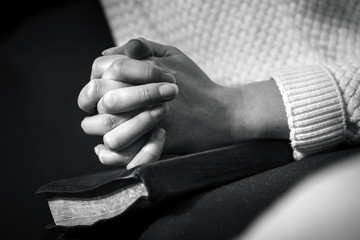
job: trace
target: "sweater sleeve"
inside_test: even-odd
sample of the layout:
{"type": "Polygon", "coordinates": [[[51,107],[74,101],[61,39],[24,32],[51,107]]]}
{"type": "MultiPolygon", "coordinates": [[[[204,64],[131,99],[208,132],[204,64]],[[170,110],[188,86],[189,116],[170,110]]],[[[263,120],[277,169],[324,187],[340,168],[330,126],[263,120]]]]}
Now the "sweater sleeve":
{"type": "Polygon", "coordinates": [[[360,76],[360,60],[355,60],[332,67],[327,67],[320,65],[309,66],[291,67],[276,70],[272,73],[272,77],[276,82],[280,90],[285,105],[290,131],[290,138],[294,153],[294,158],[298,160],[306,156],[334,148],[344,143],[353,144],[359,144],[360,140],[360,76]]]}

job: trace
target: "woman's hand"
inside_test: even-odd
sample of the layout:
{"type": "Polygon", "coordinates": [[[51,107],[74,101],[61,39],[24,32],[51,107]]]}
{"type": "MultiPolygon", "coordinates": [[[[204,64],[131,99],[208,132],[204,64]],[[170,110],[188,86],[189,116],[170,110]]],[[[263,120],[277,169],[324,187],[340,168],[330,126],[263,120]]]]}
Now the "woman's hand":
{"type": "MultiPolygon", "coordinates": [[[[87,134],[94,135],[103,135],[115,128],[119,125],[125,123],[130,119],[135,118],[131,123],[135,123],[141,121],[147,122],[146,117],[154,118],[155,122],[161,120],[164,116],[168,107],[154,106],[152,112],[150,108],[145,109],[150,102],[153,104],[166,102],[174,98],[178,91],[178,86],[171,84],[175,82],[174,77],[167,73],[162,69],[150,64],[141,64],[141,67],[137,65],[137,61],[132,60],[123,55],[114,55],[97,58],[94,62],[91,75],[91,80],[81,91],[78,98],[79,107],[86,112],[95,115],[85,118],[82,122],[82,127],[87,134]],[[106,113],[101,111],[97,114],[97,105],[99,101],[105,94],[113,90],[116,96],[120,93],[122,110],[115,114],[106,113]],[[128,66],[133,68],[126,68],[120,75],[116,76],[116,80],[106,79],[106,73],[113,71],[113,67],[120,65],[125,64],[125,60],[129,62],[128,66]],[[143,99],[146,93],[150,93],[149,99],[142,105],[141,101],[136,101],[143,99]],[[142,86],[140,87],[131,87],[133,86],[142,86]],[[160,91],[156,90],[163,89],[160,91]]],[[[159,159],[165,139],[165,129],[158,129],[150,133],[143,136],[130,146],[121,151],[110,151],[102,144],[98,145],[95,150],[101,162],[105,164],[115,164],[126,165],[133,159],[132,163],[127,167],[132,167],[135,163],[139,164],[159,159]]],[[[111,96],[108,93],[107,97],[111,96]]]]}
{"type": "MultiPolygon", "coordinates": [[[[253,87],[243,88],[231,88],[219,85],[210,80],[202,70],[184,54],[175,48],[144,40],[134,40],[119,48],[113,48],[104,52],[105,56],[99,58],[94,65],[92,76],[101,77],[102,83],[112,81],[112,83],[101,87],[93,87],[101,92],[91,102],[83,96],[87,94],[79,94],[79,104],[82,109],[89,111],[96,106],[100,114],[91,117],[84,120],[82,126],[85,132],[89,133],[104,134],[104,146],[98,146],[99,157],[105,163],[123,163],[129,161],[129,154],[118,154],[134,149],[132,153],[141,148],[145,141],[145,136],[154,129],[162,128],[166,131],[167,139],[164,146],[164,153],[181,154],[194,152],[255,138],[261,135],[259,129],[254,128],[254,123],[251,118],[256,114],[250,114],[248,118],[246,111],[254,110],[252,104],[256,102],[253,97],[252,91],[242,91],[246,89],[254,89],[253,87]],[[174,84],[166,84],[167,98],[163,97],[160,90],[161,82],[164,75],[170,83],[174,80],[171,76],[175,77],[180,93],[174,84]],[[146,58],[142,61],[125,58],[122,53],[134,58],[146,58]],[[156,117],[152,116],[151,111],[156,111],[156,117]],[[157,77],[150,77],[155,72],[157,77]],[[104,120],[110,116],[110,121],[104,120]]],[[[151,151],[146,150],[148,156],[154,156],[148,161],[158,160],[161,144],[154,145],[151,151]]],[[[140,160],[135,157],[132,163],[140,160]]]]}

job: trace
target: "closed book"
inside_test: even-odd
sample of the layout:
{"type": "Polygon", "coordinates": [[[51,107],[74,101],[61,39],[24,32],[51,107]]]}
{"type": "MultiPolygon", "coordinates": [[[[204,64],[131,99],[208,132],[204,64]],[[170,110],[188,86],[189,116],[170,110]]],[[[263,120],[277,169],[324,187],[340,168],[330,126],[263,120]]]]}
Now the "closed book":
{"type": "Polygon", "coordinates": [[[254,140],[210,150],[187,155],[175,156],[151,163],[144,164],[129,170],[122,168],[62,179],[45,184],[38,189],[37,193],[45,194],[54,221],[53,226],[64,229],[68,228],[89,227],[100,222],[110,221],[116,218],[121,218],[125,212],[134,211],[160,204],[170,198],[215,187],[256,174],[292,161],[292,154],[288,141],[274,140],[254,140]]]}

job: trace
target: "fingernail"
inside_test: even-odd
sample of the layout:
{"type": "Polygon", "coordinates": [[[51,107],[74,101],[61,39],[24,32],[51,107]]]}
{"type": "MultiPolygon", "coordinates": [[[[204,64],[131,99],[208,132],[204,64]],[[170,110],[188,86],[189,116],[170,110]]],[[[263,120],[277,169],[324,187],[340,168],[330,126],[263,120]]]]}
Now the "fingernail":
{"type": "Polygon", "coordinates": [[[166,133],[164,129],[161,128],[154,132],[154,135],[153,135],[155,139],[159,141],[163,141],[165,137],[165,133],[166,133]]]}
{"type": "Polygon", "coordinates": [[[169,99],[173,98],[178,94],[179,90],[177,85],[173,84],[164,84],[160,86],[159,89],[160,96],[162,96],[164,98],[169,99]]]}
{"type": "Polygon", "coordinates": [[[150,111],[150,115],[154,118],[158,120],[162,118],[166,115],[167,111],[167,109],[162,105],[158,105],[160,106],[157,106],[150,111]]]}
{"type": "Polygon", "coordinates": [[[161,81],[165,82],[176,83],[176,80],[174,76],[169,73],[164,73],[162,76],[162,77],[161,81]]]}
{"type": "Polygon", "coordinates": [[[131,39],[127,42],[129,43],[133,43],[139,45],[143,45],[144,43],[139,39],[131,39]]]}
{"type": "Polygon", "coordinates": [[[99,148],[96,146],[94,149],[95,152],[98,157],[99,154],[99,148]]]}
{"type": "Polygon", "coordinates": [[[133,165],[131,161],[126,167],[128,170],[134,167],[134,163],[133,165]]]}

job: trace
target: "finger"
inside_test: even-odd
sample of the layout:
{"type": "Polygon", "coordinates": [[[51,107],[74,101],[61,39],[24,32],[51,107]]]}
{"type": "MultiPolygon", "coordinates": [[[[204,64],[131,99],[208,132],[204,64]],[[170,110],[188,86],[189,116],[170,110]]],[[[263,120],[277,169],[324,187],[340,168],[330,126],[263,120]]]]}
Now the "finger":
{"type": "Polygon", "coordinates": [[[112,55],[116,54],[121,55],[125,55],[125,49],[126,43],[120,46],[117,46],[111,47],[102,51],[102,54],[103,56],[108,55],[112,55]]]}
{"type": "Polygon", "coordinates": [[[116,89],[110,91],[105,94],[100,100],[97,106],[98,113],[105,113],[116,114],[129,111],[140,108],[164,102],[169,101],[176,97],[179,91],[177,85],[168,83],[151,83],[142,85],[116,89]]]}
{"type": "Polygon", "coordinates": [[[103,96],[105,93],[111,90],[129,86],[128,84],[110,80],[93,79],[82,89],[78,97],[78,106],[84,111],[88,113],[96,113],[96,107],[99,101],[103,96]]]}
{"type": "Polygon", "coordinates": [[[114,80],[131,84],[141,84],[155,82],[166,82],[175,83],[175,78],[170,74],[166,72],[162,68],[148,62],[126,58],[120,58],[115,60],[114,60],[112,64],[104,71],[102,75],[102,79],[107,79],[114,80]]]}
{"type": "Polygon", "coordinates": [[[101,144],[95,147],[94,150],[98,157],[101,163],[105,165],[110,165],[125,166],[131,162],[131,161],[134,157],[140,150],[143,146],[148,138],[149,138],[148,134],[141,138],[133,144],[127,148],[119,152],[112,151],[108,149],[105,145],[101,144]]]}
{"type": "MultiPolygon", "coordinates": [[[[149,56],[164,57],[174,55],[181,53],[177,48],[161,44],[141,38],[136,38],[138,39],[133,39],[128,42],[125,46],[121,47],[113,47],[103,51],[103,55],[121,54],[125,53],[128,56],[140,56],[140,57],[144,56],[149,57],[149,56]],[[139,53],[140,51],[144,51],[144,53],[139,53]]],[[[144,59],[142,58],[136,58],[139,59],[144,59]]]]}
{"type": "Polygon", "coordinates": [[[162,104],[146,110],[140,113],[136,116],[120,125],[104,135],[103,140],[106,147],[110,150],[116,151],[120,151],[124,149],[132,144],[142,136],[149,132],[152,129],[165,117],[169,110],[168,106],[166,104],[162,104]]]}
{"type": "Polygon", "coordinates": [[[81,126],[84,132],[89,135],[93,135],[102,136],[116,127],[127,121],[132,118],[138,114],[139,114],[140,110],[136,111],[133,111],[121,114],[121,115],[102,114],[98,114],[93,116],[87,117],[85,117],[81,123],[81,126]]]}
{"type": "Polygon", "coordinates": [[[131,162],[127,165],[127,169],[130,169],[136,166],[147,163],[154,162],[159,160],[163,149],[166,136],[166,133],[164,129],[160,128],[153,132],[152,136],[151,136],[147,142],[142,148],[135,156],[131,162]]]}
{"type": "Polygon", "coordinates": [[[181,51],[176,48],[172,46],[165,45],[155,42],[147,40],[143,38],[137,38],[140,40],[145,44],[151,48],[154,57],[165,57],[174,55],[182,53],[181,51]]]}
{"type": "Polygon", "coordinates": [[[139,39],[132,39],[127,42],[127,43],[120,47],[113,47],[106,50],[102,52],[103,55],[122,54],[123,54],[133,59],[136,59],[141,60],[151,56],[153,56],[152,48],[145,42],[144,42],[139,39]]]}
{"type": "Polygon", "coordinates": [[[145,41],[141,41],[141,39],[131,39],[125,46],[125,55],[126,55],[131,58],[140,60],[154,55],[151,46],[148,45],[145,41]]]}
{"type": "Polygon", "coordinates": [[[91,75],[90,79],[99,79],[102,77],[103,73],[115,60],[123,58],[128,58],[124,55],[120,55],[118,54],[116,55],[112,55],[102,56],[95,59],[92,65],[91,75]]]}

